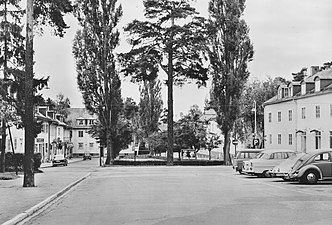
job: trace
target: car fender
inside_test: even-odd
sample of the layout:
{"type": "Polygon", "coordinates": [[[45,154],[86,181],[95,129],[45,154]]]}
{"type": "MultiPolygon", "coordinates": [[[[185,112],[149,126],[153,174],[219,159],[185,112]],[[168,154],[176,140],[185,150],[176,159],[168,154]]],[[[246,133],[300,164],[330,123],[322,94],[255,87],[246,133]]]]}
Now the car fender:
{"type": "Polygon", "coordinates": [[[306,171],[310,170],[314,170],[318,172],[321,179],[322,175],[322,173],[320,169],[316,165],[310,164],[308,165],[306,165],[299,169],[298,177],[302,177],[306,171]]]}

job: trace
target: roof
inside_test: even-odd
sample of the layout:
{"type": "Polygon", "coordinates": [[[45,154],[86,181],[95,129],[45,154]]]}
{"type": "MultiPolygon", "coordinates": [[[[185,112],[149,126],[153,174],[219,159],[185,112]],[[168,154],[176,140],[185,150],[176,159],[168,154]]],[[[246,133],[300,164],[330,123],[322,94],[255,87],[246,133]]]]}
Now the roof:
{"type": "Polygon", "coordinates": [[[318,77],[321,79],[332,79],[332,69],[326,69],[328,70],[323,70],[312,75],[304,79],[304,82],[314,82],[314,80],[317,76],[318,77]]]}
{"type": "Polygon", "coordinates": [[[269,154],[275,152],[296,152],[294,150],[286,149],[269,149],[267,150],[263,150],[262,153],[268,153],[269,154]]]}

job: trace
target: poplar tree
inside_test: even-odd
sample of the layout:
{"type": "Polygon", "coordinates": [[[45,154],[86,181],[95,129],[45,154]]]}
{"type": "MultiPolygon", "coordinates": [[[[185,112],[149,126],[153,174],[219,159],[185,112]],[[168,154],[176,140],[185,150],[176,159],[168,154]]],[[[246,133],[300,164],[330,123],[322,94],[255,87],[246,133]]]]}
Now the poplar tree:
{"type": "Polygon", "coordinates": [[[203,65],[203,60],[201,56],[201,50],[204,46],[204,36],[203,19],[197,16],[197,12],[190,4],[191,0],[145,0],[144,3],[146,21],[142,21],[134,20],[125,27],[125,31],[130,35],[129,42],[132,47],[131,51],[121,55],[124,75],[131,75],[133,81],[152,80],[156,78],[160,72],[160,69],[167,74],[167,82],[168,98],[167,102],[168,112],[167,124],[168,134],[167,165],[173,165],[173,149],[174,145],[173,134],[173,84],[183,85],[189,79],[195,79],[198,85],[204,85],[207,78],[207,70],[203,65]]]}
{"type": "Polygon", "coordinates": [[[212,78],[211,99],[210,107],[214,109],[217,114],[217,122],[221,130],[224,137],[224,144],[223,149],[224,157],[224,161],[227,165],[231,163],[229,154],[230,144],[230,135],[239,113],[239,104],[241,95],[245,84],[249,76],[247,65],[253,58],[253,46],[249,38],[249,28],[242,18],[245,7],[245,0],[211,0],[208,8],[210,16],[209,23],[209,32],[210,36],[209,55],[212,78]]]}
{"type": "MultiPolygon", "coordinates": [[[[151,134],[159,130],[159,121],[160,117],[163,107],[163,102],[161,96],[161,82],[156,79],[150,81],[144,80],[140,88],[140,94],[141,96],[139,105],[139,109],[140,127],[143,132],[143,138],[147,139],[151,134]]],[[[151,155],[151,148],[150,153],[151,155]]],[[[150,144],[149,147],[150,149],[150,144]]]]}
{"type": "Polygon", "coordinates": [[[117,0],[78,0],[76,3],[76,9],[75,14],[78,19],[82,29],[77,32],[75,38],[73,46],[73,52],[76,62],[77,79],[79,88],[82,93],[86,108],[92,113],[98,114],[99,122],[99,138],[106,144],[107,150],[107,155],[106,164],[112,164],[115,157],[114,145],[117,134],[116,129],[120,112],[121,112],[123,103],[121,97],[121,82],[118,74],[116,70],[114,50],[119,43],[119,33],[116,27],[122,15],[122,7],[117,5],[117,0]]]}

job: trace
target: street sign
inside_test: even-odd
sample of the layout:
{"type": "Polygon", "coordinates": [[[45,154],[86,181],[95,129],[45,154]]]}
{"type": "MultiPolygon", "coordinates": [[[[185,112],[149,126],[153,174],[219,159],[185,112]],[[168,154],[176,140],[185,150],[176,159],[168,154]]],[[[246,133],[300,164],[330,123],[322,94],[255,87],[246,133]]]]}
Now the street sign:
{"type": "Polygon", "coordinates": [[[239,143],[240,142],[236,139],[235,138],[232,142],[233,145],[238,145],[239,143]]]}
{"type": "Polygon", "coordinates": [[[254,140],[253,138],[253,146],[258,146],[259,144],[259,139],[255,138],[254,140]]]}

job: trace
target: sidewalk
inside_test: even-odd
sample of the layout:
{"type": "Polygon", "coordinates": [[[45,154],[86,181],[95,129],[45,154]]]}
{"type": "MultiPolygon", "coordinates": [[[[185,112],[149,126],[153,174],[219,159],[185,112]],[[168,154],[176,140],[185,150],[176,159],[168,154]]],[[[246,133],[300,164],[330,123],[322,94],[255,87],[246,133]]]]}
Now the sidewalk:
{"type": "MultiPolygon", "coordinates": [[[[28,188],[23,188],[23,175],[19,175],[19,178],[12,180],[0,180],[0,224],[1,224],[28,210],[32,207],[40,203],[49,198],[55,194],[63,190],[70,185],[72,185],[77,181],[89,173],[85,170],[81,171],[75,170],[71,171],[65,170],[47,170],[46,168],[53,165],[50,163],[43,163],[41,166],[42,171],[44,167],[44,173],[35,173],[35,183],[36,187],[28,188]]],[[[74,159],[70,159],[68,163],[70,164],[78,161],[82,161],[81,157],[74,159]]]]}

